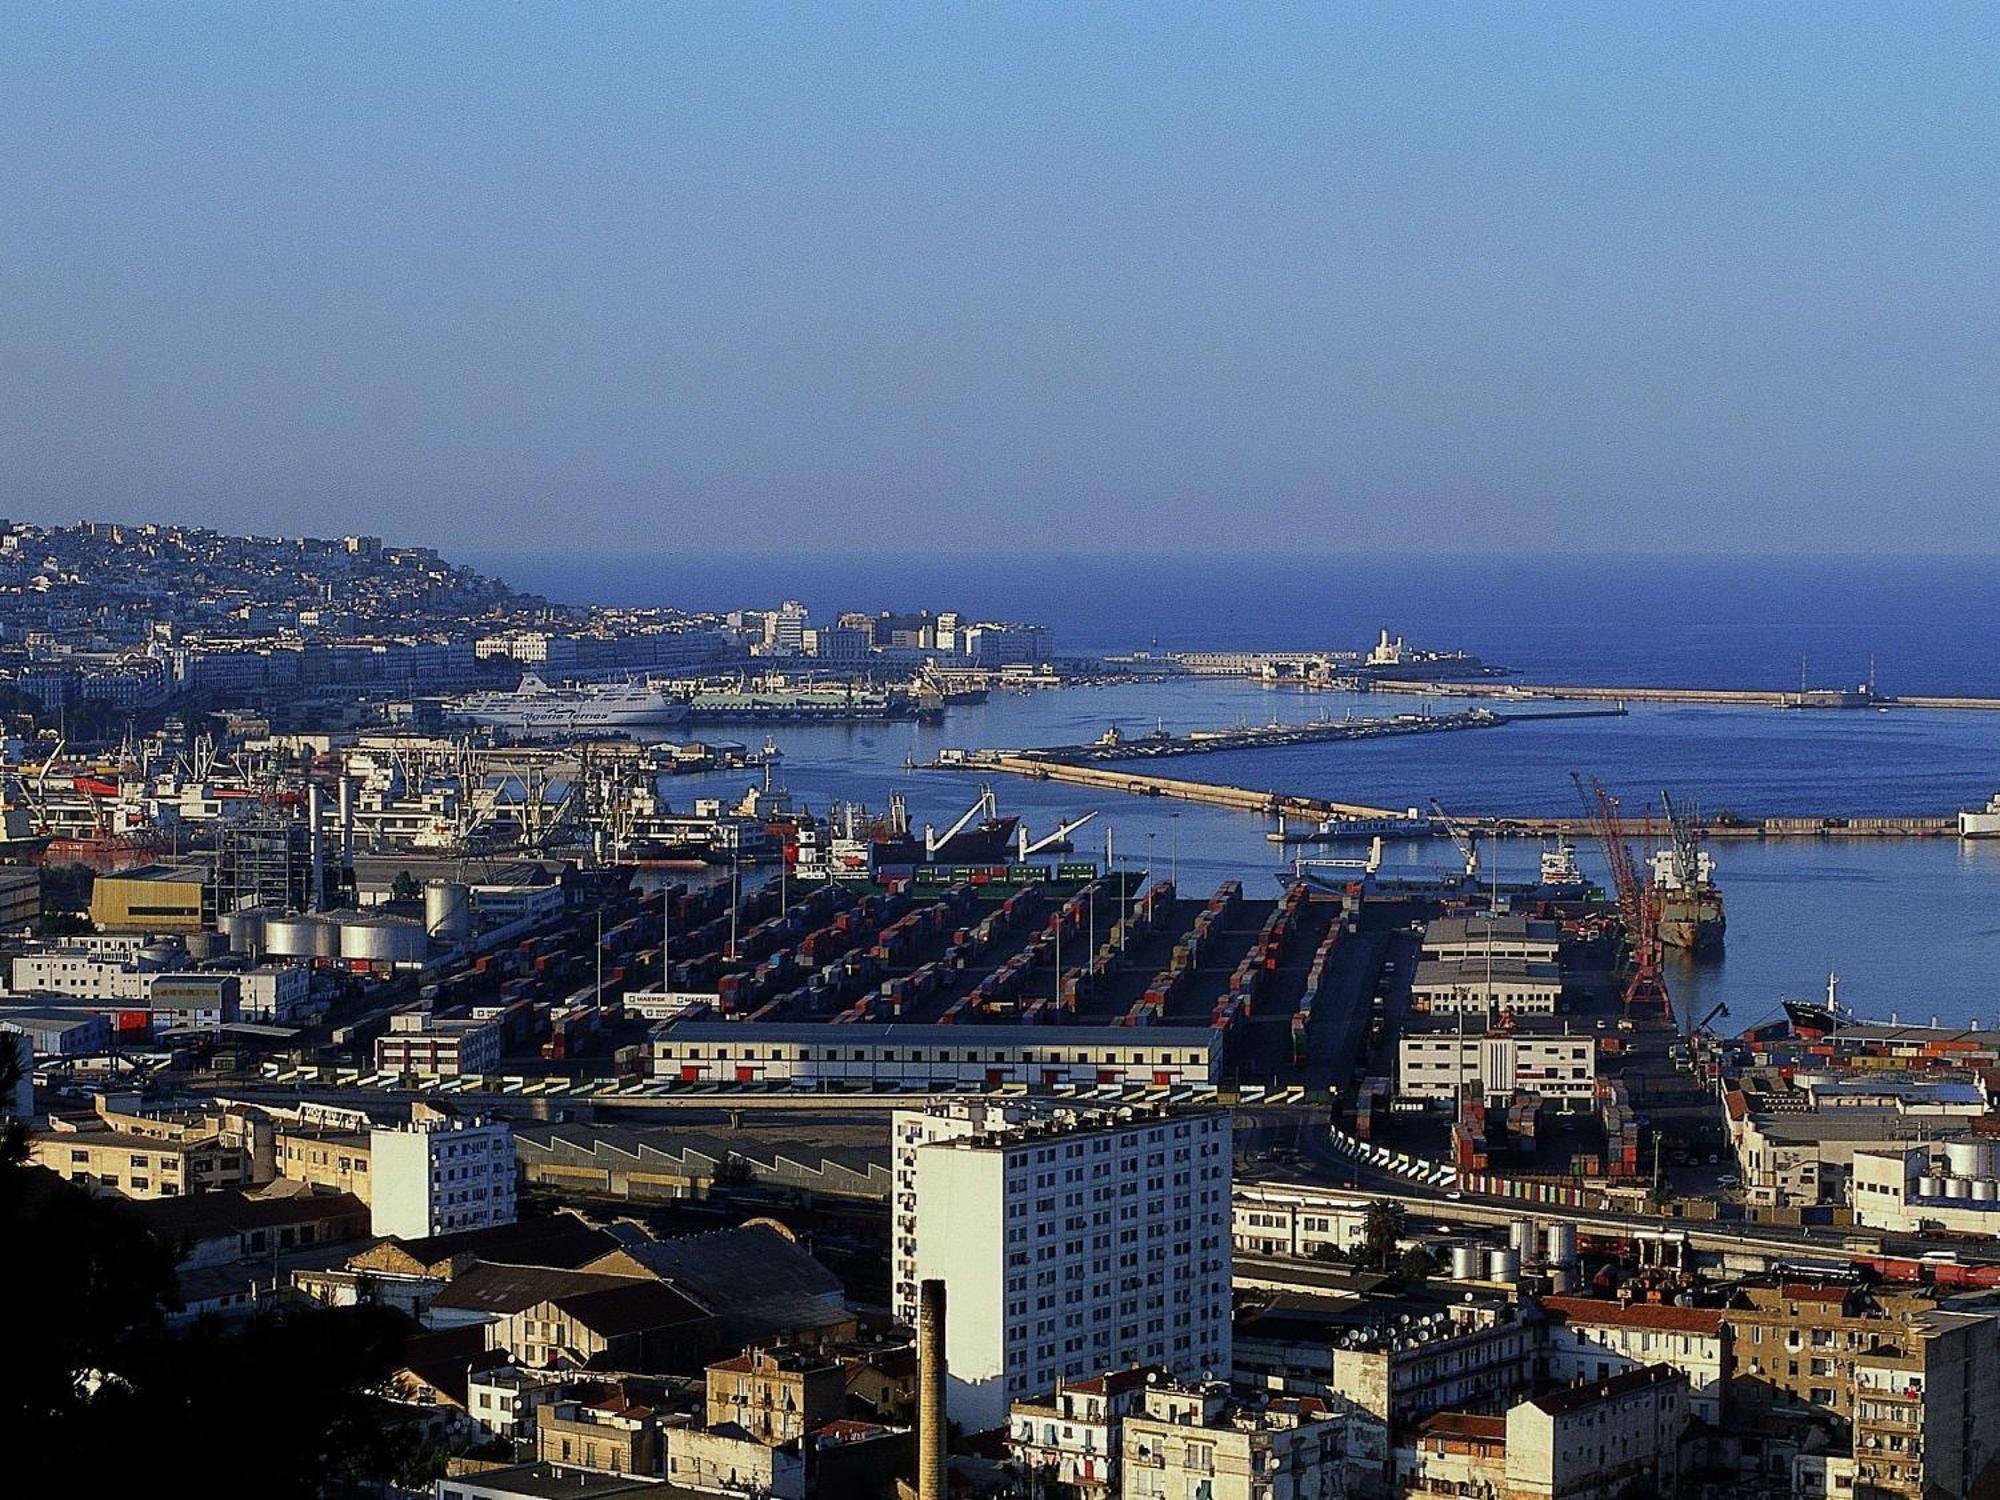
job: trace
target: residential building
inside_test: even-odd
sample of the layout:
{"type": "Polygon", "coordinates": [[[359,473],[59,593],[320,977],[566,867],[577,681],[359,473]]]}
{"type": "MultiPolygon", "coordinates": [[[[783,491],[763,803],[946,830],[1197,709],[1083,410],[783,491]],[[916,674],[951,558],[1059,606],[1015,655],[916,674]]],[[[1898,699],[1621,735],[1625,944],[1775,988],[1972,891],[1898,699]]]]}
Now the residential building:
{"type": "Polygon", "coordinates": [[[941,1277],[952,1289],[946,1323],[951,1417],[970,1432],[1004,1425],[1010,1403],[1066,1380],[1133,1363],[1158,1364],[1180,1379],[1230,1368],[1230,1241],[1231,1123],[1224,1111],[1048,1109],[1011,1122],[986,1119],[970,1134],[965,1113],[947,1109],[896,1111],[892,1128],[898,1178],[892,1209],[892,1298],[899,1319],[914,1323],[916,1282],[941,1277]]]}
{"type": "Polygon", "coordinates": [[[516,1170],[511,1126],[502,1120],[439,1103],[413,1103],[409,1121],[371,1129],[366,1174],[372,1181],[371,1206],[376,1234],[409,1240],[512,1223],[516,1216],[516,1170]]]}
{"type": "Polygon", "coordinates": [[[1587,1297],[1548,1296],[1538,1303],[1547,1320],[1543,1361],[1547,1377],[1559,1383],[1601,1382],[1632,1369],[1658,1364],[1668,1365],[1688,1377],[1688,1413],[1698,1420],[1718,1428],[1724,1420],[1730,1369],[1730,1330],[1723,1310],[1712,1307],[1685,1307],[1643,1302],[1616,1302],[1587,1297]]]}
{"type": "Polygon", "coordinates": [[[665,1473],[663,1437],[658,1410],[628,1397],[622,1389],[613,1387],[587,1398],[559,1400],[538,1409],[535,1418],[536,1452],[541,1460],[563,1468],[579,1468],[601,1473],[656,1477],[665,1473]]]}
{"type": "Polygon", "coordinates": [[[1180,1500],[1196,1495],[1211,1500],[1335,1500],[1345,1494],[1338,1428],[1318,1401],[1307,1398],[1276,1398],[1258,1407],[1231,1402],[1228,1384],[1218,1381],[1184,1386],[1162,1384],[1146,1388],[1141,1410],[1123,1418],[1121,1452],[1122,1496],[1129,1500],[1180,1500]]]}
{"type": "Polygon", "coordinates": [[[1727,1405],[1732,1422],[1754,1428],[1786,1412],[1810,1408],[1852,1428],[1858,1495],[1965,1495],[2000,1453],[2000,1408],[1982,1394],[2000,1388],[2000,1315],[1975,1308],[1962,1311],[1942,1308],[1938,1291],[1928,1285],[1884,1283],[1873,1287],[1849,1280],[1791,1280],[1777,1276],[1739,1286],[1725,1311],[1734,1344],[1727,1405]]]}
{"type": "Polygon", "coordinates": [[[291,1181],[303,1182],[330,1191],[350,1193],[365,1204],[373,1201],[372,1147],[370,1134],[363,1132],[327,1130],[309,1127],[288,1127],[277,1130],[275,1141],[275,1157],[278,1176],[291,1181]]]}
{"type": "MultiPolygon", "coordinates": [[[[666,1430],[666,1480],[680,1491],[755,1497],[761,1500],[805,1500],[808,1490],[805,1458],[799,1444],[773,1445],[758,1440],[734,1425],[716,1427],[675,1426],[666,1430]]],[[[821,1489],[828,1497],[840,1492],[821,1489]]]]}
{"type": "Polygon", "coordinates": [[[1061,1384],[1052,1392],[1012,1403],[1009,1414],[1007,1448],[1013,1461],[1043,1481],[1064,1487],[1082,1500],[1111,1500],[1118,1495],[1123,1418],[1140,1407],[1146,1390],[1166,1377],[1157,1366],[1136,1366],[1061,1384]]]}
{"type": "Polygon", "coordinates": [[[1617,1500],[1640,1484],[1657,1494],[1675,1494],[1680,1472],[1680,1446],[1689,1421],[1687,1377],[1665,1365],[1649,1365],[1594,1382],[1568,1387],[1515,1404],[1506,1412],[1506,1493],[1517,1500],[1617,1500]]]}
{"type": "Polygon", "coordinates": [[[759,1442],[774,1445],[801,1441],[808,1432],[844,1414],[845,1382],[839,1361],[806,1347],[783,1346],[769,1349],[751,1349],[729,1359],[710,1364],[706,1371],[706,1424],[712,1428],[733,1423],[759,1442]]]}

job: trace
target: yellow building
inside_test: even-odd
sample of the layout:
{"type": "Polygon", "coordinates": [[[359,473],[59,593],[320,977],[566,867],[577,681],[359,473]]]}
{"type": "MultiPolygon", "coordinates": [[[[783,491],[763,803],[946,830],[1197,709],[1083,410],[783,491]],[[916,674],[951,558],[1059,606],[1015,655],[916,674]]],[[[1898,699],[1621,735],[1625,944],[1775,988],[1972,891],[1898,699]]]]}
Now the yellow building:
{"type": "Polygon", "coordinates": [[[206,895],[206,871],[192,866],[147,865],[95,878],[90,909],[92,921],[102,931],[189,932],[202,930],[210,913],[206,895]]]}
{"type": "Polygon", "coordinates": [[[347,1193],[372,1206],[372,1148],[369,1134],[292,1129],[277,1133],[275,1157],[278,1176],[342,1193],[347,1193]]]}

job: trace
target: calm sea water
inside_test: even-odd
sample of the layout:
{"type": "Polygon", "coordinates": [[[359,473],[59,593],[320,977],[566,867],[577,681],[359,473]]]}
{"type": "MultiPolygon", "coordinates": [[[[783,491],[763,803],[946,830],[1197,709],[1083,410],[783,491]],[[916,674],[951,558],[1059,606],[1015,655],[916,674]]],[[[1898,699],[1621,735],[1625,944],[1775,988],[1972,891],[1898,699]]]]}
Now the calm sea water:
{"type": "MultiPolygon", "coordinates": [[[[1839,563],[1787,566],[1752,560],[1137,560],[628,558],[472,559],[520,586],[563,599],[719,609],[803,598],[819,617],[843,608],[942,607],[1050,623],[1060,650],[1362,646],[1385,624],[1423,645],[1465,648],[1542,681],[1754,687],[1795,685],[1803,655],[1814,683],[1861,680],[1873,662],[1883,691],[2000,694],[2000,574],[1965,563],[1839,563]]],[[[1396,806],[1438,802],[1459,813],[1564,813],[1577,805],[1571,771],[1600,777],[1634,809],[1668,789],[1709,809],[1744,813],[1936,814],[1983,802],[2000,784],[2000,713],[1794,713],[1689,707],[1637,709],[1627,718],[1524,723],[1493,730],[1181,758],[1161,767],[1166,774],[1396,806]]],[[[2000,957],[2000,846],[1931,841],[1722,843],[1715,851],[1731,917],[1727,957],[1674,975],[1677,996],[1700,1011],[1723,1001],[1737,1026],[1774,1014],[1779,996],[1817,994],[1836,968],[1847,1000],[1865,1013],[1993,1025],[2000,1011],[1991,976],[2000,957]]],[[[1174,729],[1408,710],[1410,700],[1288,693],[1220,680],[998,696],[939,725],[796,729],[781,735],[787,785],[813,807],[839,797],[881,806],[892,787],[905,790],[918,821],[949,822],[978,792],[962,774],[905,770],[947,745],[1024,746],[1090,739],[1109,726],[1174,729]]],[[[1197,890],[1234,876],[1270,890],[1281,864],[1260,820],[1230,812],[1004,780],[995,790],[1037,833],[1064,815],[1099,811],[1082,841],[1100,855],[1107,826],[1120,861],[1146,862],[1197,890]]],[[[1448,845],[1396,851],[1413,865],[1448,863],[1448,845]]],[[[1501,849],[1500,870],[1530,872],[1538,851],[1501,849]]],[[[734,784],[675,783],[682,799],[734,784]]]]}

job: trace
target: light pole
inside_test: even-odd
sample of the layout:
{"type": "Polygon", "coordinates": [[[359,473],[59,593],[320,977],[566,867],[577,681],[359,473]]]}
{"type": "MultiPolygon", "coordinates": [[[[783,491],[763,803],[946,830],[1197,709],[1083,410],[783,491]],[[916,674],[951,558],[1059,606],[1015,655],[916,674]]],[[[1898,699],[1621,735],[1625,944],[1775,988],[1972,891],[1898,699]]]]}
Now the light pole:
{"type": "Polygon", "coordinates": [[[1156,831],[1147,831],[1147,887],[1149,899],[1151,899],[1151,892],[1154,870],[1154,841],[1156,837],[1156,831]]]}
{"type": "Polygon", "coordinates": [[[662,937],[663,993],[672,994],[671,929],[671,913],[673,885],[670,881],[662,886],[662,902],[663,932],[662,937]]]}
{"type": "Polygon", "coordinates": [[[1179,812],[1175,811],[1170,814],[1171,845],[1170,866],[1170,880],[1178,894],[1178,830],[1179,812]]]}

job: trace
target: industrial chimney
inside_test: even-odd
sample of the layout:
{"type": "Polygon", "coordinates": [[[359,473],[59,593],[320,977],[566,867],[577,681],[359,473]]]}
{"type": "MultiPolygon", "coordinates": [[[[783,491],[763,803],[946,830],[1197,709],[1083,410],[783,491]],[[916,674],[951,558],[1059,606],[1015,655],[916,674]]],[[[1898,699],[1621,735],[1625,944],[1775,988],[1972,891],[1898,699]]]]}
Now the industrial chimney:
{"type": "Polygon", "coordinates": [[[945,1340],[946,1286],[942,1279],[925,1279],[919,1285],[918,1338],[918,1500],[947,1500],[947,1419],[946,1406],[947,1370],[945,1340]]]}

